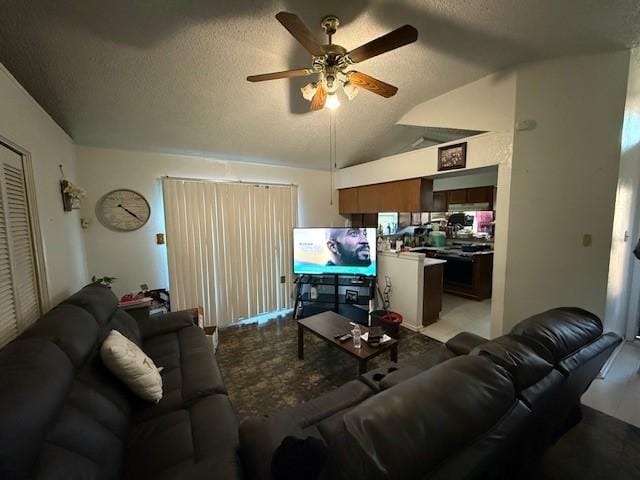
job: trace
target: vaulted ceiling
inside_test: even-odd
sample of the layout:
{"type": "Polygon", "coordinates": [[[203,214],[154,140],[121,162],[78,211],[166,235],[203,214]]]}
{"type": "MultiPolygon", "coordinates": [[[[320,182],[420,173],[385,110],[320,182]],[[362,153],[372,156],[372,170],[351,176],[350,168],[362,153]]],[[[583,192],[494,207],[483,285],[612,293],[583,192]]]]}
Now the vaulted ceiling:
{"type": "Polygon", "coordinates": [[[406,23],[413,24],[419,30],[418,42],[359,64],[357,69],[399,87],[398,95],[388,100],[365,91],[337,110],[337,155],[339,167],[372,160],[386,152],[395,141],[393,125],[412,106],[505,67],[527,61],[572,54],[637,47],[640,36],[640,4],[635,0],[491,0],[470,2],[465,0],[348,0],[303,1],[213,0],[107,0],[3,0],[0,24],[0,61],[78,144],[150,151],[198,154],[234,160],[256,161],[315,168],[329,168],[329,111],[310,112],[298,89],[309,80],[295,79],[251,84],[244,79],[248,75],[310,66],[309,55],[273,17],[281,9],[298,14],[320,41],[324,39],[319,23],[326,14],[337,14],[343,22],[333,41],[350,49],[406,23]]]}

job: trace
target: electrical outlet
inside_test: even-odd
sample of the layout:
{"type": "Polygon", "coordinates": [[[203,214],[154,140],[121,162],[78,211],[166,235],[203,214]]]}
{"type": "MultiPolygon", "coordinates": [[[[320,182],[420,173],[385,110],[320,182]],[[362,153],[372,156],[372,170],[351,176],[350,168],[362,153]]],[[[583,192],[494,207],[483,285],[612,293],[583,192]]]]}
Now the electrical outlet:
{"type": "Polygon", "coordinates": [[[583,247],[587,247],[591,246],[592,242],[592,235],[590,234],[584,234],[582,238],[582,245],[583,247]]]}
{"type": "Polygon", "coordinates": [[[281,276],[280,279],[280,283],[282,284],[286,283],[286,276],[281,276]]]}
{"type": "Polygon", "coordinates": [[[156,236],[156,242],[158,245],[162,245],[165,244],[165,235],[162,233],[157,233],[156,236]]]}

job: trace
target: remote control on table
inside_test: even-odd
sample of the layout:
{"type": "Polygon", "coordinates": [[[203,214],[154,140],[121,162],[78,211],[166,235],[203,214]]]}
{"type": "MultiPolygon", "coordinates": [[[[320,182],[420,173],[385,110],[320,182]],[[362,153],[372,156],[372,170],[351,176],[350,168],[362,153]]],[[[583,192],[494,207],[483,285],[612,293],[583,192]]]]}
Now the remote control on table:
{"type": "Polygon", "coordinates": [[[338,336],[336,337],[338,341],[342,343],[343,342],[353,337],[351,333],[348,333],[340,336],[338,336]]]}

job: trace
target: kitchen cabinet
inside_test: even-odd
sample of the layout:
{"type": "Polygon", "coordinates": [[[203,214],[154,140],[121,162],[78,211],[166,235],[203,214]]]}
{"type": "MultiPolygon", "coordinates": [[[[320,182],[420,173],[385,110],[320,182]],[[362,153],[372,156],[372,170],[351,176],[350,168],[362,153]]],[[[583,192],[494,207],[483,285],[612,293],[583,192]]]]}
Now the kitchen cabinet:
{"type": "Polygon", "coordinates": [[[385,212],[415,212],[428,211],[432,208],[433,196],[433,181],[429,179],[416,178],[412,179],[368,185],[339,190],[339,213],[344,214],[361,214],[385,212]]]}
{"type": "Polygon", "coordinates": [[[461,204],[468,203],[467,196],[467,189],[459,189],[455,190],[451,190],[447,191],[447,195],[448,205],[453,204],[461,204]]]}
{"type": "Polygon", "coordinates": [[[443,283],[444,267],[445,263],[428,263],[434,261],[425,258],[424,277],[423,310],[422,325],[426,326],[435,322],[439,319],[439,315],[442,309],[442,301],[443,283]]]}
{"type": "Polygon", "coordinates": [[[359,228],[368,228],[366,227],[374,228],[378,228],[378,217],[376,213],[371,214],[351,214],[351,223],[352,227],[359,228]]]}
{"type": "Polygon", "coordinates": [[[470,204],[485,204],[487,209],[492,210],[494,207],[495,192],[496,190],[494,186],[483,186],[464,189],[459,189],[433,192],[433,212],[437,212],[448,211],[451,205],[470,204]]]}
{"type": "Polygon", "coordinates": [[[447,202],[447,191],[440,191],[438,192],[433,192],[433,200],[432,205],[431,212],[446,212],[448,203],[447,202]]]}
{"type": "Polygon", "coordinates": [[[359,213],[358,208],[358,188],[346,188],[338,191],[339,197],[339,205],[340,213],[345,214],[359,213]]]}
{"type": "Polygon", "coordinates": [[[480,187],[472,188],[467,189],[467,199],[468,203],[485,203],[489,204],[489,208],[493,208],[494,200],[494,192],[495,188],[492,186],[488,186],[484,187],[480,187]]]}

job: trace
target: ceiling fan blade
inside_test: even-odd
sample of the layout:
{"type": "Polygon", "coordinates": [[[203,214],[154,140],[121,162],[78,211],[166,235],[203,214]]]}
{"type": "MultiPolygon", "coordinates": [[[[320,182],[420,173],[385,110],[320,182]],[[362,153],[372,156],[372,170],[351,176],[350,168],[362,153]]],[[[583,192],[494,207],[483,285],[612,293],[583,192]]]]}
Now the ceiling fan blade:
{"type": "Polygon", "coordinates": [[[414,42],[417,40],[418,32],[415,28],[409,25],[405,25],[397,29],[373,40],[349,52],[348,55],[352,63],[357,63],[371,58],[414,42]]]}
{"type": "Polygon", "coordinates": [[[327,96],[327,92],[324,86],[321,83],[317,88],[316,92],[313,97],[311,103],[311,111],[315,111],[319,110],[323,108],[326,101],[327,96]]]}
{"type": "Polygon", "coordinates": [[[391,97],[397,93],[398,88],[394,86],[381,81],[363,73],[355,71],[348,72],[348,78],[350,83],[356,86],[367,90],[387,98],[391,97]]]}
{"type": "Polygon", "coordinates": [[[310,69],[295,69],[297,70],[292,70],[277,72],[256,75],[248,76],[247,80],[251,82],[257,82],[269,80],[288,78],[299,77],[310,75],[315,72],[310,69]]]}
{"type": "Polygon", "coordinates": [[[294,14],[286,12],[279,12],[276,16],[277,20],[293,35],[312,56],[321,56],[325,55],[324,49],[320,46],[304,23],[294,14]]]}

